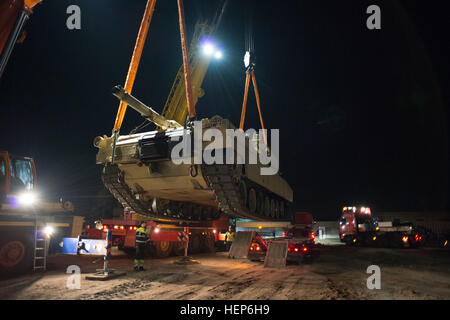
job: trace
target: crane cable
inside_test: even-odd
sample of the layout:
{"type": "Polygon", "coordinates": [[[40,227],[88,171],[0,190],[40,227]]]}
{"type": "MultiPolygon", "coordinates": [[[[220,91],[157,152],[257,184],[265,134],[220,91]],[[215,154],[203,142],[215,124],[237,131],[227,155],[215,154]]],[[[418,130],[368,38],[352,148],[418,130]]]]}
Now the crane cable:
{"type": "Polygon", "coordinates": [[[245,84],[244,95],[241,113],[240,126],[240,130],[243,131],[245,119],[247,102],[248,98],[248,91],[251,77],[254,90],[258,111],[262,129],[263,133],[263,137],[265,145],[267,145],[267,139],[261,110],[261,106],[259,92],[257,85],[256,78],[254,71],[255,63],[252,57],[254,54],[254,47],[252,15],[251,16],[252,11],[250,10],[249,18],[246,22],[245,31],[245,39],[246,57],[248,54],[248,64],[246,67],[246,75],[245,84]]]}

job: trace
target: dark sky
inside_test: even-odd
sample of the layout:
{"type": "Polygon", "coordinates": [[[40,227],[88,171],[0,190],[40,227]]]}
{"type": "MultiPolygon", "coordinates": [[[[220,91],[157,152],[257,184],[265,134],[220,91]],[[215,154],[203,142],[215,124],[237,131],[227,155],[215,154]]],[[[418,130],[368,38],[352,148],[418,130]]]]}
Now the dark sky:
{"type": "MultiPolygon", "coordinates": [[[[447,33],[447,11],[443,1],[334,1],[244,1],[230,0],[215,39],[224,47],[224,59],[211,64],[203,85],[206,95],[197,103],[198,117],[209,117],[218,114],[238,124],[240,115],[245,77],[242,60],[245,49],[245,24],[252,15],[253,34],[258,63],[256,69],[266,127],[281,129],[281,171],[294,190],[295,207],[299,210],[308,210],[319,218],[337,218],[340,205],[356,203],[370,205],[375,211],[440,211],[448,209],[448,100],[450,42],[447,33]],[[372,4],[380,5],[382,12],[382,31],[366,29],[366,8],[372,4]]],[[[123,84],[146,0],[45,0],[36,10],[26,27],[27,40],[16,46],[0,85],[0,149],[34,157],[37,165],[40,192],[50,198],[60,196],[73,200],[79,208],[91,207],[103,196],[99,166],[95,165],[96,150],[91,143],[95,136],[111,133],[119,101],[110,94],[114,85],[123,84]],[[82,11],[82,30],[69,31],[66,27],[66,8],[71,4],[78,4],[82,11]]],[[[157,2],[133,94],[160,112],[177,71],[182,62],[178,26],[176,0],[157,2]]],[[[185,0],[187,28],[190,35],[197,19],[211,19],[221,1],[185,0]]],[[[259,128],[254,96],[251,91],[245,126],[259,128]]],[[[128,110],[121,133],[125,134],[142,121],[133,110],[128,110]]]]}

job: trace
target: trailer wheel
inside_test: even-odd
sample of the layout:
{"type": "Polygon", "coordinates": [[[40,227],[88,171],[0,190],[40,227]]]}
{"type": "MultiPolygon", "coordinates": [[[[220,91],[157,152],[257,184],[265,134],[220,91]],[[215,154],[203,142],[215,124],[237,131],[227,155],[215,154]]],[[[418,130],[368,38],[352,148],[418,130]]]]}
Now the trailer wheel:
{"type": "Polygon", "coordinates": [[[0,241],[0,275],[12,275],[21,274],[31,269],[32,265],[33,253],[33,246],[30,239],[29,239],[11,234],[9,234],[0,241]]]}
{"type": "Polygon", "coordinates": [[[156,256],[159,258],[164,258],[169,256],[172,251],[172,242],[166,241],[157,241],[154,243],[156,250],[156,256]]]}
{"type": "Polygon", "coordinates": [[[199,253],[201,250],[201,242],[200,235],[198,234],[192,234],[189,239],[189,248],[188,248],[190,253],[193,254],[199,253]]]}
{"type": "Polygon", "coordinates": [[[214,238],[210,235],[206,235],[206,236],[202,238],[202,252],[209,253],[211,253],[215,251],[215,245],[214,238]]]}
{"type": "Polygon", "coordinates": [[[180,256],[184,255],[185,247],[184,249],[185,243],[183,242],[174,242],[172,247],[172,251],[174,255],[179,256],[180,256]]]}

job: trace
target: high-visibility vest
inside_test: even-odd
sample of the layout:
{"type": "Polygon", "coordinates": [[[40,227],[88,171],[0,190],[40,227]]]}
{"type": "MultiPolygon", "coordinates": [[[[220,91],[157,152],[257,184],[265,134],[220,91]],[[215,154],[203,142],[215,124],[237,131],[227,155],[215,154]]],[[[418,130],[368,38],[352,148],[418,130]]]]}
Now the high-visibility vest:
{"type": "Polygon", "coordinates": [[[227,231],[225,235],[225,241],[228,242],[232,242],[234,239],[234,232],[229,232],[227,231]]]}
{"type": "Polygon", "coordinates": [[[136,230],[136,243],[146,243],[148,239],[147,232],[146,234],[146,229],[142,227],[141,227],[136,230]]]}

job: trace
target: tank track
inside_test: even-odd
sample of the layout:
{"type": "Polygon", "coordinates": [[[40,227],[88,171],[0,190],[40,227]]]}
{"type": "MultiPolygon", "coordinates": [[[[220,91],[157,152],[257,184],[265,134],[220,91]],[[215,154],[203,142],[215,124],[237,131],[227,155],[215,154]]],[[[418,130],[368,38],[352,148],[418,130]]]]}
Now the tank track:
{"type": "Polygon", "coordinates": [[[290,219],[290,212],[287,203],[281,199],[277,199],[277,201],[282,201],[285,209],[282,214],[270,214],[267,210],[264,215],[257,212],[252,213],[248,207],[248,191],[252,188],[271,200],[277,198],[276,196],[249,181],[239,173],[241,170],[232,165],[202,165],[201,168],[204,177],[213,191],[220,209],[227,215],[240,218],[258,220],[283,220],[290,219]],[[242,188],[244,189],[245,194],[244,196],[242,188]]]}
{"type": "MultiPolygon", "coordinates": [[[[134,212],[155,219],[169,219],[179,221],[189,222],[211,220],[215,220],[223,213],[229,216],[240,218],[258,220],[284,220],[290,218],[290,213],[285,202],[286,209],[283,214],[272,214],[267,209],[267,202],[263,205],[264,214],[261,212],[251,212],[248,208],[247,194],[249,189],[253,188],[264,195],[264,199],[269,199],[274,200],[276,196],[248,181],[240,175],[238,170],[232,165],[201,165],[201,171],[203,176],[214,193],[218,204],[218,209],[186,202],[170,201],[155,207],[138,199],[135,192],[128,187],[124,180],[123,174],[116,165],[108,165],[104,167],[102,174],[102,180],[105,186],[118,202],[125,208],[129,208],[134,212]],[[243,195],[242,189],[245,189],[245,195],[243,195]]],[[[286,202],[281,199],[276,200],[286,202]]]]}
{"type": "Polygon", "coordinates": [[[220,212],[215,208],[197,205],[191,203],[174,201],[169,201],[155,208],[150,204],[137,199],[135,192],[125,183],[123,173],[116,165],[108,165],[103,168],[102,175],[102,180],[104,185],[113,196],[124,208],[128,208],[135,213],[143,215],[153,219],[168,219],[183,222],[189,222],[211,220],[219,219],[220,212]]]}

